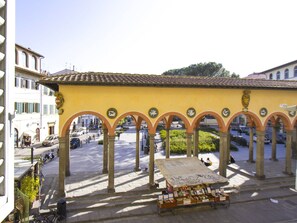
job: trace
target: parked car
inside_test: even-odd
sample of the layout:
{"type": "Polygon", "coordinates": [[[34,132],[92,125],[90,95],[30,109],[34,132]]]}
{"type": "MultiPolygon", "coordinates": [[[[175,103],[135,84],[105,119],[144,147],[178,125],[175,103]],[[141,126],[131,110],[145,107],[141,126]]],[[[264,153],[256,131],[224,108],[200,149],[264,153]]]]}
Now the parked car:
{"type": "Polygon", "coordinates": [[[278,134],[276,138],[276,143],[279,144],[285,144],[286,142],[286,135],[284,134],[278,134]]]}
{"type": "Polygon", "coordinates": [[[71,136],[74,137],[80,136],[84,134],[84,131],[82,130],[76,130],[72,132],[71,136]]]}
{"type": "MultiPolygon", "coordinates": [[[[269,144],[271,141],[266,135],[264,138],[264,144],[269,144]]],[[[257,142],[257,135],[254,135],[253,137],[253,141],[256,142],[257,142]]]]}
{"type": "Polygon", "coordinates": [[[70,143],[70,149],[75,149],[79,147],[80,147],[81,142],[79,138],[71,138],[70,143]]]}
{"type": "Polygon", "coordinates": [[[58,135],[54,134],[52,135],[47,136],[43,142],[42,143],[43,146],[51,146],[55,144],[58,144],[59,142],[59,140],[58,135]]]}

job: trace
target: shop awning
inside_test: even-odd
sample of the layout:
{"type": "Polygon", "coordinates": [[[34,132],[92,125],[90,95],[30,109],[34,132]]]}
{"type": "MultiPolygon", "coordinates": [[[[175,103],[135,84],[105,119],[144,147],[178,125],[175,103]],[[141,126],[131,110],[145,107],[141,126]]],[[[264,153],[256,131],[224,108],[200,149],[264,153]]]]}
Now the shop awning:
{"type": "Polygon", "coordinates": [[[219,175],[211,170],[207,167],[196,157],[189,157],[185,158],[181,158],[161,159],[157,159],[155,162],[162,174],[165,178],[169,184],[175,188],[185,186],[193,186],[201,184],[209,184],[224,183],[228,182],[228,179],[219,175]]]}
{"type": "Polygon", "coordinates": [[[33,138],[35,137],[36,133],[36,132],[29,130],[27,130],[23,132],[21,136],[21,137],[25,136],[29,136],[33,138]]]}

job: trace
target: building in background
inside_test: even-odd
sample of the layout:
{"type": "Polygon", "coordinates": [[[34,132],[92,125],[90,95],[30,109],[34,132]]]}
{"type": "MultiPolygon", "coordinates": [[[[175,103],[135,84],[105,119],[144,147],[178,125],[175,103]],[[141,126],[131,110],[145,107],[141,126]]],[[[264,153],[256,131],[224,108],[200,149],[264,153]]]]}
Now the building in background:
{"type": "Polygon", "coordinates": [[[14,77],[15,75],[14,68],[15,30],[15,0],[4,1],[6,0],[0,0],[0,223],[14,210],[14,159],[13,140],[13,136],[12,121],[14,117],[13,96],[14,77]]]}
{"type": "Polygon", "coordinates": [[[297,60],[290,62],[261,72],[251,74],[244,78],[251,79],[261,79],[280,80],[297,80],[297,60]]]}
{"type": "Polygon", "coordinates": [[[17,147],[29,146],[35,143],[42,141],[46,136],[58,133],[58,113],[55,106],[55,100],[54,91],[38,84],[37,83],[39,79],[48,74],[42,71],[41,66],[41,61],[44,57],[40,54],[30,49],[17,44],[15,46],[15,74],[14,97],[15,112],[16,114],[13,122],[14,126],[14,145],[17,147]]]}

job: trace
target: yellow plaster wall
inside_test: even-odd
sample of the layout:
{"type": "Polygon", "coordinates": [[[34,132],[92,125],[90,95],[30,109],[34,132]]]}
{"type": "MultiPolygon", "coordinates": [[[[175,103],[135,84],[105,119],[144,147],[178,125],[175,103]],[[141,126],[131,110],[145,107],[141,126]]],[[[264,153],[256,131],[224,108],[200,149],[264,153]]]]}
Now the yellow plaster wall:
{"type": "MultiPolygon", "coordinates": [[[[225,125],[234,114],[242,111],[241,97],[244,89],[227,89],[173,88],[147,87],[127,87],[99,86],[59,85],[60,91],[64,95],[63,115],[60,115],[60,133],[61,133],[65,123],[74,115],[79,112],[88,111],[93,111],[99,113],[108,119],[112,127],[116,119],[109,119],[106,114],[108,108],[116,108],[118,112],[118,117],[127,112],[139,112],[147,116],[154,125],[158,118],[153,119],[148,116],[148,110],[152,107],[156,107],[159,111],[159,116],[169,112],[177,112],[182,114],[188,119],[191,125],[195,118],[187,118],[186,113],[187,109],[191,107],[196,108],[196,117],[203,112],[214,112],[221,116],[222,109],[226,107],[231,110],[231,115],[227,118],[223,118],[225,125]]],[[[285,103],[290,105],[296,104],[297,92],[284,90],[251,90],[251,98],[249,106],[249,111],[257,115],[263,124],[268,116],[274,112],[280,112],[289,117],[286,112],[281,109],[279,105],[285,103]],[[268,114],[265,118],[259,117],[259,110],[263,107],[268,108],[268,114]]],[[[293,117],[289,119],[293,122],[293,117]]]]}

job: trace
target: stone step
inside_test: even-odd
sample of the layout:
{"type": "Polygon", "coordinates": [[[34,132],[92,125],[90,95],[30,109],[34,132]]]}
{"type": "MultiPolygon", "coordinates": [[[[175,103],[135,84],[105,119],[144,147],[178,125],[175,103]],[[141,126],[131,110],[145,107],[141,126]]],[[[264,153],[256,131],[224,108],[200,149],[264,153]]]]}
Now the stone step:
{"type": "Polygon", "coordinates": [[[266,189],[281,188],[288,188],[290,187],[295,188],[295,177],[291,176],[286,176],[288,177],[282,177],[270,178],[263,180],[258,180],[256,183],[248,185],[243,185],[239,186],[240,191],[260,190],[266,189]]]}
{"type": "Polygon", "coordinates": [[[139,194],[141,193],[137,191],[137,194],[133,193],[121,194],[113,194],[107,195],[105,194],[93,196],[88,197],[88,196],[72,198],[67,198],[67,210],[76,210],[78,209],[83,210],[95,208],[107,208],[119,206],[134,206],[141,205],[139,204],[145,205],[156,202],[157,196],[161,192],[157,192],[147,193],[147,190],[146,193],[139,194]]]}
{"type": "Polygon", "coordinates": [[[152,201],[139,201],[139,203],[135,202],[132,204],[127,201],[120,204],[108,205],[103,207],[94,205],[93,206],[89,206],[83,209],[81,207],[77,207],[77,209],[72,209],[67,207],[67,222],[98,222],[111,220],[143,216],[154,215],[158,212],[157,208],[156,201],[150,200],[152,201]]]}

